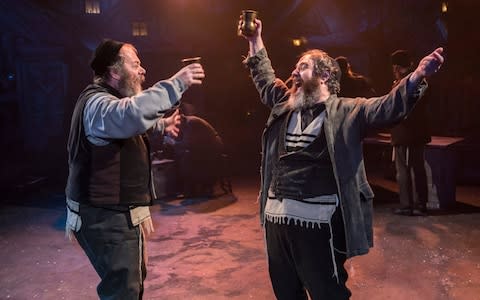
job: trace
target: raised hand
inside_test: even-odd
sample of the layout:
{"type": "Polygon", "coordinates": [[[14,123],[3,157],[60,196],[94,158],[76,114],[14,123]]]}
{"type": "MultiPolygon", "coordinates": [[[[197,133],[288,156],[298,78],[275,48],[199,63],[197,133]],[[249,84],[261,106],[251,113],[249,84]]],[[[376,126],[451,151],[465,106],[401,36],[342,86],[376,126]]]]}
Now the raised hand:
{"type": "Polygon", "coordinates": [[[261,20],[257,19],[254,20],[254,21],[256,28],[254,33],[250,36],[246,36],[241,33],[241,28],[240,30],[243,20],[241,15],[240,17],[237,29],[239,33],[239,35],[243,36],[249,43],[249,55],[252,56],[254,55],[263,48],[265,47],[261,36],[262,30],[262,24],[261,20]]]}
{"type": "Polygon", "coordinates": [[[262,22],[257,17],[254,21],[256,28],[255,32],[250,36],[247,36],[243,34],[241,29],[243,21],[243,16],[241,15],[238,22],[237,29],[238,35],[242,36],[248,40],[251,41],[258,39],[260,36],[261,38],[262,28],[262,22]]]}
{"type": "Polygon", "coordinates": [[[201,64],[197,63],[193,63],[186,66],[179,70],[172,78],[177,78],[183,82],[186,87],[190,87],[192,85],[198,85],[202,84],[202,80],[206,77],[205,76],[204,70],[201,64]]]}
{"type": "Polygon", "coordinates": [[[444,57],[442,55],[444,49],[440,47],[436,49],[431,53],[423,58],[419,63],[417,67],[414,71],[410,78],[411,82],[418,82],[424,78],[424,77],[428,77],[432,75],[438,71],[442,65],[444,61],[444,57]]]}

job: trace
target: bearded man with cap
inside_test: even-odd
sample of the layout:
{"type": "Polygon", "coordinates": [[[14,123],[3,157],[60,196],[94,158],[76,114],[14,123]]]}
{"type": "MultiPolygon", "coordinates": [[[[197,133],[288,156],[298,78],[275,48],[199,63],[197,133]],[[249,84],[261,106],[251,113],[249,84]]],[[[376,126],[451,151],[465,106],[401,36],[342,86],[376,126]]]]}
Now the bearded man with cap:
{"type": "MultiPolygon", "coordinates": [[[[431,137],[428,122],[427,106],[430,98],[427,93],[418,102],[413,110],[397,125],[391,129],[391,142],[393,146],[396,171],[396,177],[399,188],[400,207],[394,210],[394,214],[413,216],[423,216],[427,214],[428,186],[425,165],[425,145],[431,141],[431,137]]],[[[397,50],[391,54],[392,73],[394,78],[393,86],[399,85],[400,80],[414,70],[414,63],[408,50],[397,50]]]]}
{"type": "MultiPolygon", "coordinates": [[[[250,70],[253,81],[263,103],[271,110],[262,138],[261,185],[259,197],[261,223],[264,228],[270,278],[276,298],[280,300],[303,299],[350,299],[351,293],[346,284],[348,275],[343,263],[349,258],[367,253],[373,245],[373,192],[367,181],[362,152],[362,140],[366,136],[368,129],[391,126],[406,116],[421,96],[426,87],[423,80],[437,71],[444,61],[441,47],[424,57],[415,70],[401,80],[386,96],[367,98],[338,97],[341,73],[337,62],[324,51],[317,49],[309,50],[301,56],[291,74],[291,88],[276,76],[261,36],[262,21],[255,19],[256,29],[251,36],[243,36],[248,40],[249,48],[248,56],[244,62],[250,70]]],[[[241,18],[237,26],[240,31],[242,23],[241,18]]]]}
{"type": "Polygon", "coordinates": [[[97,287],[97,293],[101,299],[141,299],[143,294],[143,284],[146,274],[145,235],[153,231],[149,208],[155,196],[150,160],[148,134],[164,134],[177,135],[180,118],[178,111],[167,118],[162,118],[166,111],[177,105],[186,89],[193,84],[201,84],[204,77],[204,70],[200,64],[191,64],[181,69],[169,79],[159,81],[146,90],[141,90],[146,71],[142,66],[135,47],[131,44],[110,40],[103,40],[96,49],[90,65],[94,72],[94,81],[84,89],[77,100],[72,117],[68,144],[69,174],[66,188],[67,214],[66,230],[69,236],[74,235],[101,279],[97,287]]]}

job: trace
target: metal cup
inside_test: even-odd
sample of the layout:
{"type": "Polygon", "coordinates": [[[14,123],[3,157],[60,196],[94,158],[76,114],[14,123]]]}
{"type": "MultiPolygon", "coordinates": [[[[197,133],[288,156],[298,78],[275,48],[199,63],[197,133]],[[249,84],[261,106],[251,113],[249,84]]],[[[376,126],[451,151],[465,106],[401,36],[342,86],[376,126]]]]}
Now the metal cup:
{"type": "Polygon", "coordinates": [[[256,28],[255,19],[257,18],[258,12],[254,10],[242,10],[242,20],[239,33],[237,34],[247,36],[252,36],[255,32],[256,28]]]}
{"type": "Polygon", "coordinates": [[[201,57],[193,57],[189,58],[185,58],[181,60],[183,66],[186,66],[193,63],[201,63],[201,57]]]}

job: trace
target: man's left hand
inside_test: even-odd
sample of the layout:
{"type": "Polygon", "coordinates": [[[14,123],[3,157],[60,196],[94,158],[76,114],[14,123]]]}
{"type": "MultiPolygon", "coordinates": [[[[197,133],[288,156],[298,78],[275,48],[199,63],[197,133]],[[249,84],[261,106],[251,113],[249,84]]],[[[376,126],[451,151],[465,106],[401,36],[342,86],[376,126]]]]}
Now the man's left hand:
{"type": "Polygon", "coordinates": [[[413,82],[420,82],[423,78],[428,77],[432,75],[438,71],[442,65],[444,61],[444,57],[442,56],[443,52],[443,48],[439,47],[431,53],[423,58],[419,63],[417,67],[411,76],[410,80],[413,82]]]}
{"type": "Polygon", "coordinates": [[[177,137],[179,133],[180,129],[179,127],[181,122],[181,118],[178,108],[172,115],[166,118],[164,118],[164,123],[165,127],[164,128],[164,134],[168,135],[172,137],[177,137]]]}

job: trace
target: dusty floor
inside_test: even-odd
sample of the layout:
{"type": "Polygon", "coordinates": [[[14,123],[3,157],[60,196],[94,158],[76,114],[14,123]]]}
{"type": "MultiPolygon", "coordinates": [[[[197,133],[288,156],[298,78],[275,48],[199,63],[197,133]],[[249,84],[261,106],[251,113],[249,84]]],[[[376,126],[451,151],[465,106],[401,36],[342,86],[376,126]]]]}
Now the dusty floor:
{"type": "MultiPolygon", "coordinates": [[[[178,199],[158,201],[152,210],[157,231],[148,239],[149,257],[145,299],[274,299],[267,273],[262,234],[258,221],[256,198],[258,181],[254,178],[233,180],[234,196],[224,196],[214,199],[178,199]]],[[[435,211],[427,217],[405,217],[393,215],[390,210],[396,205],[394,183],[381,179],[376,182],[377,199],[375,205],[375,246],[368,255],[351,259],[346,265],[350,275],[348,284],[353,294],[352,299],[396,299],[400,300],[427,299],[480,299],[480,187],[457,187],[458,208],[450,211],[435,211]]],[[[4,200],[0,210],[0,299],[96,299],[97,276],[79,246],[65,239],[63,230],[65,215],[62,192],[41,191],[35,194],[25,195],[23,199],[4,200]]]]}

